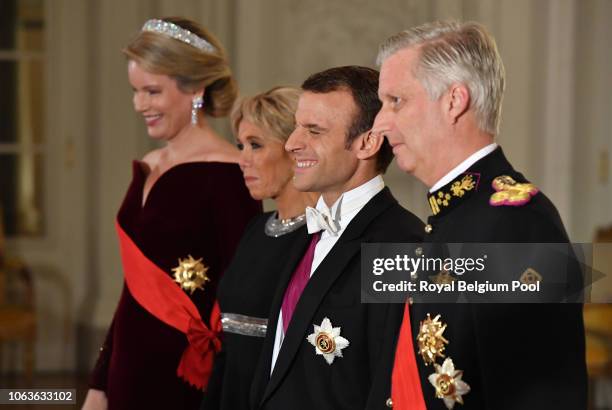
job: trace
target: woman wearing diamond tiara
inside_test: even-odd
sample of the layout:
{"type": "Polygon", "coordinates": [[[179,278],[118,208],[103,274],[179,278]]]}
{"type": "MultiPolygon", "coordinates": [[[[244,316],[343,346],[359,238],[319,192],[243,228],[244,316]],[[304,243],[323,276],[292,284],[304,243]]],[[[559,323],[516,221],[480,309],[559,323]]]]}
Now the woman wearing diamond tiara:
{"type": "Polygon", "coordinates": [[[266,320],[282,268],[282,259],[298,236],[307,236],[304,211],[307,206],[314,206],[319,194],[298,192],[293,185],[293,161],[284,148],[285,142],[295,127],[294,115],[300,91],[294,88],[279,87],[241,101],[234,109],[231,117],[233,130],[240,150],[240,164],[246,184],[252,197],[256,199],[271,199],[275,201],[277,211],[265,213],[252,221],[246,231],[232,260],[219,285],[217,296],[221,311],[224,332],[222,351],[217,355],[207,394],[204,399],[202,409],[218,409],[237,410],[248,409],[249,390],[266,331],[266,320]]]}
{"type": "Polygon", "coordinates": [[[138,35],[122,52],[127,56],[128,75],[133,91],[133,108],[144,117],[149,137],[166,144],[133,164],[133,178],[117,217],[116,225],[122,258],[124,286],[114,317],[91,378],[91,386],[84,405],[84,409],[198,409],[211,370],[214,353],[220,349],[218,311],[213,308],[217,283],[230,260],[248,221],[261,210],[261,204],[250,197],[243,183],[238,165],[240,152],[211,129],[207,117],[224,117],[230,110],[236,95],[236,89],[223,48],[213,36],[195,23],[180,18],[147,21],[138,35]]]}

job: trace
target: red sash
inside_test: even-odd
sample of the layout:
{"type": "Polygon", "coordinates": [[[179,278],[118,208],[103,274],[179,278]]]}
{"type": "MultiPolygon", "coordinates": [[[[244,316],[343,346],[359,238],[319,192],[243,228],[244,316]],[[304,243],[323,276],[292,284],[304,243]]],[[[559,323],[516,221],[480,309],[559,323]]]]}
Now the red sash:
{"type": "Polygon", "coordinates": [[[198,310],[191,300],[168,275],[145,256],[122,228],[116,221],[116,229],[118,233],[124,274],[128,288],[135,299],[141,306],[158,319],[184,333],[190,343],[183,353],[176,374],[198,389],[205,388],[211,373],[215,353],[220,351],[221,343],[218,337],[221,330],[220,311],[216,302],[211,313],[211,331],[203,322],[198,310]]]}
{"type": "Polygon", "coordinates": [[[393,408],[401,410],[426,410],[425,404],[420,382],[419,372],[413,347],[411,326],[409,308],[409,303],[405,304],[404,316],[396,349],[394,366],[392,376],[392,394],[393,408]]]}

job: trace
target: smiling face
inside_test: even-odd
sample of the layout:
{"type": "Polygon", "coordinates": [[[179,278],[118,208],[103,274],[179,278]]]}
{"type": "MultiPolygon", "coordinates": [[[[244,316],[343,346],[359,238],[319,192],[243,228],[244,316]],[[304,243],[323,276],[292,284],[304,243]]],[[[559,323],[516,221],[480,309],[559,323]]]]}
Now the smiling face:
{"type": "Polygon", "coordinates": [[[436,168],[438,160],[437,155],[445,150],[450,142],[445,138],[443,108],[442,100],[432,101],[424,88],[414,74],[416,65],[418,61],[418,49],[408,48],[399,51],[387,58],[381,66],[379,89],[379,98],[384,103],[375,120],[374,127],[375,132],[384,134],[393,148],[393,152],[401,169],[416,176],[424,182],[428,180],[428,175],[436,168]]]}
{"type": "Polygon", "coordinates": [[[271,198],[277,198],[287,187],[293,175],[293,162],[289,155],[284,149],[284,142],[272,136],[261,128],[243,118],[239,125],[237,138],[238,147],[241,151],[239,164],[244,176],[245,183],[253,199],[261,200],[271,198]]]}
{"type": "Polygon", "coordinates": [[[156,139],[165,140],[170,140],[182,131],[190,126],[191,106],[194,93],[185,93],[178,88],[175,80],[166,75],[154,74],[143,70],[136,61],[130,60],[128,64],[128,78],[134,92],[133,97],[134,110],[143,115],[149,136],[156,139]]]}
{"type": "Polygon", "coordinates": [[[350,148],[346,149],[347,134],[357,108],[350,91],[340,90],[326,93],[316,93],[305,91],[300,97],[296,114],[296,128],[289,138],[285,146],[286,151],[291,152],[296,162],[294,184],[298,190],[308,192],[321,192],[324,197],[336,197],[345,192],[353,185],[353,178],[357,169],[359,161],[354,152],[355,142],[350,148]]]}

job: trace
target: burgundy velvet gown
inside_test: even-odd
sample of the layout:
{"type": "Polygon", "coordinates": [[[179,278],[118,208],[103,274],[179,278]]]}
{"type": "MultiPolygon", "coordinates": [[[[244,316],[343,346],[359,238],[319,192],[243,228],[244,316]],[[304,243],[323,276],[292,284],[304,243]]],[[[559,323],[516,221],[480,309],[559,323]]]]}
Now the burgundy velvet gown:
{"type": "MultiPolygon", "coordinates": [[[[238,165],[215,162],[195,162],[179,164],[162,174],[151,189],[144,206],[142,206],[143,190],[146,174],[141,163],[134,160],[132,181],[118,215],[119,224],[146,257],[172,277],[172,269],[178,265],[178,259],[188,257],[201,258],[209,268],[207,275],[212,280],[206,283],[203,290],[196,290],[190,297],[199,311],[204,322],[208,327],[211,310],[214,304],[217,284],[229,262],[248,222],[261,211],[261,203],[252,199],[244,184],[238,165]]],[[[110,410],[123,409],[198,409],[203,393],[177,376],[177,367],[188,342],[185,334],[159,320],[137,303],[125,283],[114,317],[91,378],[91,387],[106,392],[110,410]]],[[[117,281],[123,273],[117,272],[117,281]]]]}

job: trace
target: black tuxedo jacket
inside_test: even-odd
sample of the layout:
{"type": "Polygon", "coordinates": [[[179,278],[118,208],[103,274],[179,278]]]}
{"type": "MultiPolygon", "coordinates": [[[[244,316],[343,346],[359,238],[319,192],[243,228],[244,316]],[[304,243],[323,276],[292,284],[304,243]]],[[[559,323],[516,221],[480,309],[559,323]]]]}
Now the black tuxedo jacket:
{"type": "Polygon", "coordinates": [[[389,357],[393,355],[403,309],[402,304],[361,304],[360,299],[360,245],[365,242],[418,242],[422,240],[423,224],[418,218],[400,206],[386,187],[367,203],[350,223],[337,242],[315,271],[303,292],[294,312],[273,371],[270,376],[271,362],[278,317],[286,287],[309,242],[306,236],[297,241],[291,252],[287,255],[285,268],[271,307],[268,330],[251,391],[251,405],[257,409],[318,409],[363,409],[371,402],[379,403],[389,396],[389,357]],[[307,336],[313,332],[313,324],[319,325],[327,316],[333,326],[341,328],[341,336],[349,340],[350,345],[342,350],[343,357],[336,357],[332,364],[328,364],[307,340],[307,336]]]}
{"type": "MultiPolygon", "coordinates": [[[[469,410],[526,410],[557,409],[578,410],[586,408],[587,390],[584,332],[581,303],[555,304],[451,304],[415,303],[411,308],[411,326],[416,358],[419,369],[421,386],[428,410],[448,410],[442,400],[435,397],[435,390],[427,377],[434,372],[433,365],[426,366],[418,353],[417,337],[420,323],[429,313],[432,319],[439,314],[441,322],[448,324],[443,336],[449,341],[444,353],[446,358],[452,358],[455,368],[463,371],[462,379],[471,386],[471,391],[463,397],[464,405],[456,404],[454,409],[469,410]]],[[[460,197],[451,195],[449,201],[433,204],[432,209],[437,215],[429,217],[424,242],[443,243],[568,243],[568,238],[558,213],[551,201],[540,191],[522,206],[491,206],[489,200],[494,191],[491,184],[495,177],[506,175],[521,183],[526,181],[523,175],[513,169],[499,147],[449,184],[430,195],[430,205],[437,198],[445,199],[453,184],[470,174],[477,183],[474,188],[460,197]]],[[[567,286],[576,290],[582,287],[580,272],[574,271],[567,276],[567,286]]],[[[444,359],[438,359],[437,364],[442,365],[444,359]]],[[[516,272],[516,280],[522,272],[516,272]]]]}

